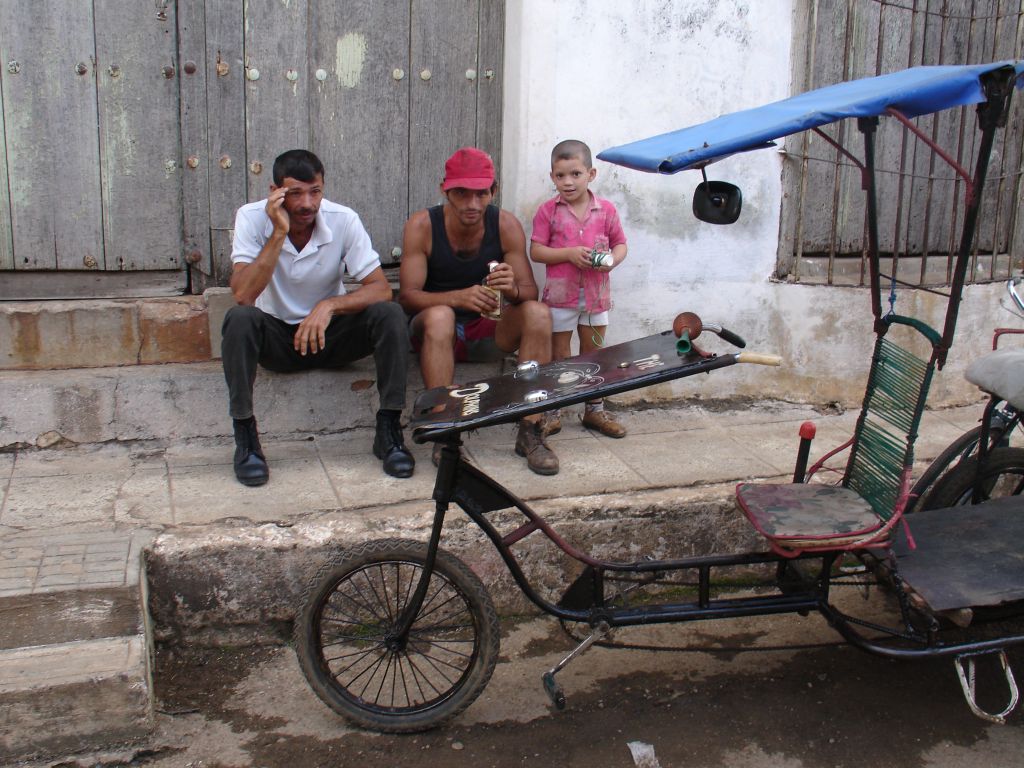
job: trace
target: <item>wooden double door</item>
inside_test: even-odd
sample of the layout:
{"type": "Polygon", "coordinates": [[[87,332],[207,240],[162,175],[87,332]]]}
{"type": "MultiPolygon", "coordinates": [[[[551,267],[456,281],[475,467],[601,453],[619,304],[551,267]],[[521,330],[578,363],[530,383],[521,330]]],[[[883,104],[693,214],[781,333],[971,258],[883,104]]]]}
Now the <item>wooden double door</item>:
{"type": "Polygon", "coordinates": [[[276,154],[299,146],[317,152],[326,166],[326,195],[359,211],[383,260],[394,263],[400,256],[401,227],[409,212],[435,201],[445,158],[458,146],[475,145],[500,156],[504,3],[493,0],[133,0],[34,0],[30,3],[0,0],[0,83],[4,151],[0,159],[0,298],[176,293],[224,281],[229,267],[231,228],[237,206],[266,195],[276,154]]]}

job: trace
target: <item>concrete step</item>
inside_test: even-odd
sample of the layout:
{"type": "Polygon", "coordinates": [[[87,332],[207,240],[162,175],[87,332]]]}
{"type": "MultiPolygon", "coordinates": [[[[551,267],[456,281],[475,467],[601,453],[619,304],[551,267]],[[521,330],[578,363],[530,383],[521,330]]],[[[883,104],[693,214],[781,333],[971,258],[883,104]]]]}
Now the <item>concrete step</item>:
{"type": "Polygon", "coordinates": [[[0,651],[0,762],[70,754],[107,748],[145,738],[152,728],[152,687],[149,680],[146,643],[142,635],[106,638],[0,651]]]}
{"type": "Polygon", "coordinates": [[[35,370],[203,361],[209,360],[219,347],[219,320],[231,303],[230,294],[216,292],[209,296],[187,296],[145,299],[0,302],[0,370],[35,370]]]}
{"type": "MultiPolygon", "coordinates": [[[[155,642],[168,644],[241,645],[289,642],[295,614],[307,584],[331,554],[368,540],[399,538],[425,542],[429,537],[434,508],[427,500],[386,506],[315,512],[298,521],[255,525],[234,523],[172,528],[159,535],[145,553],[145,567],[150,588],[149,607],[155,642]]],[[[735,508],[733,483],[703,486],[540,499],[531,503],[567,542],[611,560],[631,561],[639,551],[668,559],[703,552],[745,551],[762,547],[759,537],[735,508]]],[[[500,614],[517,615],[537,610],[517,586],[491,542],[453,506],[442,539],[442,547],[459,557],[483,580],[500,614]]],[[[526,576],[549,599],[556,602],[575,575],[561,551],[538,533],[513,547],[526,576]]],[[[513,527],[524,519],[514,515],[500,524],[513,527]]]]}
{"type": "Polygon", "coordinates": [[[0,761],[27,759],[105,748],[144,738],[151,729],[153,714],[146,585],[141,577],[141,552],[156,532],[142,529],[131,532],[42,532],[5,536],[0,550],[0,670],[0,761]]]}
{"type": "MultiPolygon", "coordinates": [[[[112,441],[162,440],[228,436],[232,429],[227,410],[227,392],[220,361],[34,371],[0,371],[0,450],[20,446],[49,447],[66,443],[98,443],[112,441]]],[[[316,370],[295,374],[281,374],[260,370],[255,387],[255,411],[261,434],[280,436],[329,433],[373,425],[378,402],[373,359],[365,359],[341,370],[316,370]]],[[[458,374],[463,381],[497,374],[501,369],[500,362],[459,365],[458,374]]],[[[409,371],[408,408],[424,386],[416,368],[409,371]]]]}

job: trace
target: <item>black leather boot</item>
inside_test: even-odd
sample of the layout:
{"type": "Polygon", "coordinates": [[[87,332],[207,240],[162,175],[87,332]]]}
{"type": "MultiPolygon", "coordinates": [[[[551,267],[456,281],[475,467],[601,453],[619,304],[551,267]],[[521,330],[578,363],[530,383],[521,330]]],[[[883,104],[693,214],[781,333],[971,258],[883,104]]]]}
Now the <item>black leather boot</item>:
{"type": "Polygon", "coordinates": [[[234,469],[237,480],[246,486],[259,486],[265,484],[269,477],[269,468],[264,456],[259,439],[255,418],[251,417],[246,420],[234,420],[234,435],[236,447],[234,457],[234,469]]]}
{"type": "Polygon", "coordinates": [[[372,453],[379,459],[383,459],[383,468],[386,474],[396,477],[405,478],[412,476],[415,464],[414,458],[404,444],[404,439],[400,423],[400,413],[393,411],[378,410],[376,417],[376,430],[372,453]]]}

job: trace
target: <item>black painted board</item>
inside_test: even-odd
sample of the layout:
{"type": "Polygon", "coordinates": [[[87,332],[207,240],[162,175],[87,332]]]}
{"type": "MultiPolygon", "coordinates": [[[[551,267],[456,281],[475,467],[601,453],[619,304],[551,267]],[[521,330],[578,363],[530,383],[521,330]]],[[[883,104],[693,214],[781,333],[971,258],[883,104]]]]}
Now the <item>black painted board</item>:
{"type": "Polygon", "coordinates": [[[896,548],[898,566],[903,579],[936,611],[998,606],[1024,599],[1024,497],[1015,496],[992,500],[976,505],[918,512],[908,515],[906,519],[916,544],[913,550],[902,540],[896,548]]]}
{"type": "Polygon", "coordinates": [[[681,355],[676,350],[677,337],[670,331],[661,333],[597,350],[593,352],[539,366],[534,371],[524,371],[522,364],[515,372],[449,388],[435,388],[422,393],[415,402],[412,423],[414,440],[419,443],[433,441],[463,431],[515,421],[525,416],[713,370],[738,363],[738,354],[704,355],[697,352],[681,355]],[[546,393],[543,399],[533,401],[530,396],[540,392],[546,393]]]}

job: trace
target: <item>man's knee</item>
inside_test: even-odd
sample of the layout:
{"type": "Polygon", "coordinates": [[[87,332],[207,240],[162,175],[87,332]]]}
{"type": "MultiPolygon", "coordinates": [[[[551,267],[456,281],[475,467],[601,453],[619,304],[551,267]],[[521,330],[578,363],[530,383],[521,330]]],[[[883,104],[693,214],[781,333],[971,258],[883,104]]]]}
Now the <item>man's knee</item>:
{"type": "Polygon", "coordinates": [[[230,343],[236,339],[249,333],[253,329],[259,326],[263,319],[264,313],[253,305],[235,305],[226,312],[222,325],[222,338],[224,343],[230,343]]]}
{"type": "Polygon", "coordinates": [[[453,310],[446,306],[433,306],[424,310],[418,315],[416,323],[419,334],[425,343],[431,342],[444,343],[450,345],[454,342],[455,332],[455,315],[453,310]]]}
{"type": "Polygon", "coordinates": [[[522,334],[550,335],[552,331],[552,323],[550,310],[547,305],[539,301],[526,301],[519,305],[522,312],[522,334]]]}
{"type": "Polygon", "coordinates": [[[383,301],[369,305],[364,311],[371,320],[379,326],[391,330],[399,330],[404,334],[407,328],[407,319],[400,305],[392,301],[383,301]]]}

